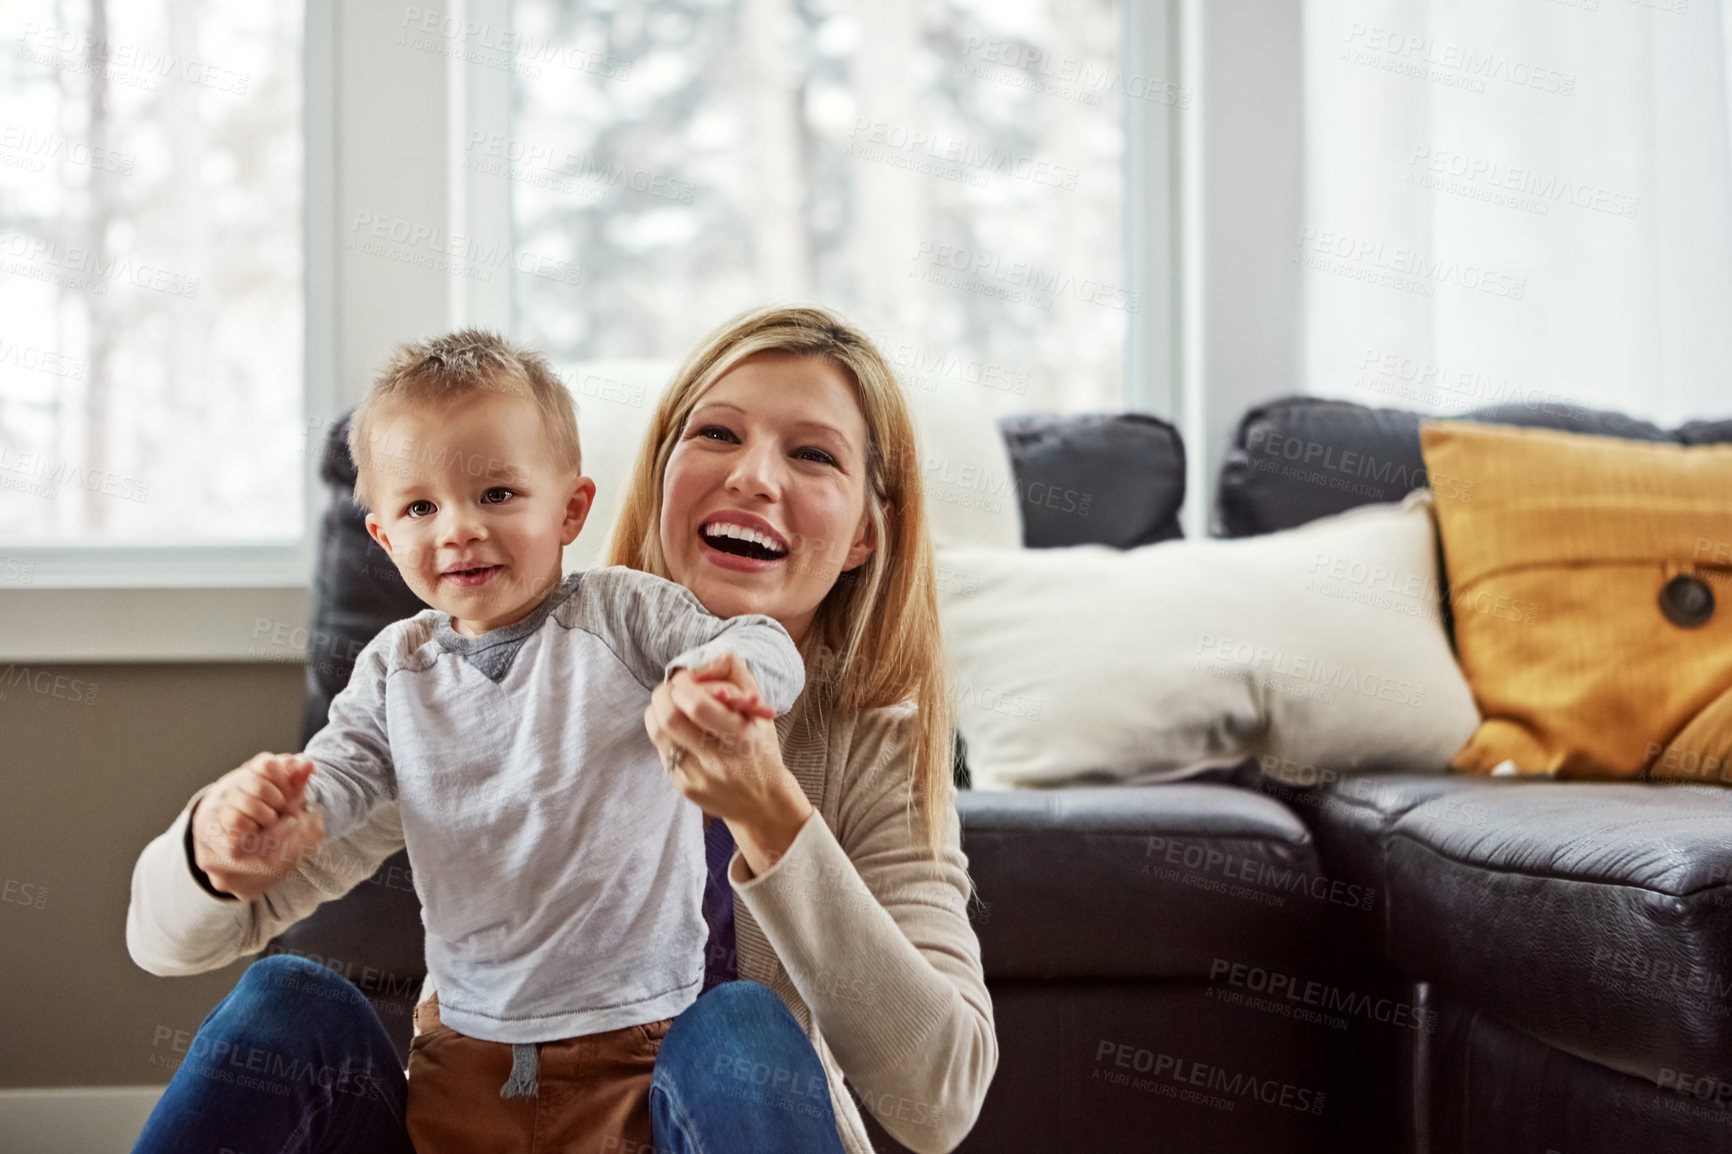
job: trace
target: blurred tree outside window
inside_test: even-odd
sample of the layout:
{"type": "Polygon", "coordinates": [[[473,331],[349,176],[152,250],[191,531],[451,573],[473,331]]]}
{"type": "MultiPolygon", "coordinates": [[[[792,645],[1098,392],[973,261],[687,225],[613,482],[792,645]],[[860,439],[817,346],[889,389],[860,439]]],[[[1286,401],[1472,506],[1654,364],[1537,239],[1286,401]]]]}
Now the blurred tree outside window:
{"type": "Polygon", "coordinates": [[[297,540],[303,531],[302,229],[302,4],[201,0],[8,0],[0,17],[0,427],[0,534],[10,544],[277,542],[297,540]]]}
{"type": "Polygon", "coordinates": [[[513,94],[508,132],[470,131],[463,168],[510,184],[512,246],[579,275],[512,277],[513,329],[563,363],[631,358],[677,359],[730,314],[767,302],[814,301],[836,308],[874,334],[908,389],[971,388],[993,412],[1122,409],[1125,332],[1143,303],[1127,289],[1122,223],[1125,86],[1119,62],[1120,16],[1111,0],[874,0],[678,0],[609,4],[570,0],[514,0],[509,31],[473,48],[509,71],[513,94]]]}

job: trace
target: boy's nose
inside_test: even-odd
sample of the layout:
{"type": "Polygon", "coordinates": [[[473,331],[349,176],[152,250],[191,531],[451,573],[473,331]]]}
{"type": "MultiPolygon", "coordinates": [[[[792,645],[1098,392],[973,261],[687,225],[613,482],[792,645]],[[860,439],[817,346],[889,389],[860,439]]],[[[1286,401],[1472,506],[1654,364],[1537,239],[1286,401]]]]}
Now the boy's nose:
{"type": "Polygon", "coordinates": [[[485,521],[473,510],[458,507],[445,509],[439,525],[440,544],[459,544],[485,536],[485,521]]]}

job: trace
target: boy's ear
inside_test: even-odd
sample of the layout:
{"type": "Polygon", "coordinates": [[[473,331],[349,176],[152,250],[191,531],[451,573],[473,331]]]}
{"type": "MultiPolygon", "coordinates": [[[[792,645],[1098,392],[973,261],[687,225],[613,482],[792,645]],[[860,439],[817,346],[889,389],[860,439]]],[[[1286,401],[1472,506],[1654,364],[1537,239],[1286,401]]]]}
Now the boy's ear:
{"type": "Polygon", "coordinates": [[[390,555],[392,548],[384,532],[382,524],[373,513],[369,512],[365,518],[365,525],[370,536],[390,555]]]}
{"type": "Polygon", "coordinates": [[[569,497],[562,529],[562,545],[569,545],[575,540],[581,531],[593,506],[596,488],[592,479],[585,476],[579,476],[569,497]]]}

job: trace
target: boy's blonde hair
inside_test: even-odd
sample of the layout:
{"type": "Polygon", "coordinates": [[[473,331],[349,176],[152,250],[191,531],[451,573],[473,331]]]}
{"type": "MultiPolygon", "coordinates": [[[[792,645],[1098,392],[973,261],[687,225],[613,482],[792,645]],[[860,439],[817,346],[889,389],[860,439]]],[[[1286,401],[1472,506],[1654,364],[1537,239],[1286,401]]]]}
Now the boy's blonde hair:
{"type": "Polygon", "coordinates": [[[527,397],[535,403],[558,469],[581,475],[581,452],[575,407],[568,390],[542,356],[485,330],[465,329],[425,341],[403,343],[394,351],[351,418],[347,443],[357,471],[353,503],[370,511],[374,505],[369,483],[372,447],[378,437],[377,426],[391,409],[401,405],[440,404],[482,391],[527,397]]]}
{"type": "MultiPolygon", "coordinates": [[[[937,614],[934,562],[909,407],[891,369],[867,336],[822,308],[764,308],[740,315],[711,334],[687,359],[661,397],[639,453],[610,542],[608,562],[670,577],[659,534],[666,467],[691,411],[708,387],[752,353],[777,352],[820,358],[838,367],[851,381],[867,427],[866,506],[876,548],[858,568],[843,573],[820,604],[805,643],[808,695],[818,694],[818,706],[857,711],[914,701],[918,711],[906,782],[911,806],[917,798],[928,845],[936,854],[942,834],[941,818],[953,804],[953,712],[937,614]],[[822,643],[835,657],[820,664],[814,642],[822,643]]],[[[900,766],[873,766],[872,774],[901,776],[900,766]]]]}

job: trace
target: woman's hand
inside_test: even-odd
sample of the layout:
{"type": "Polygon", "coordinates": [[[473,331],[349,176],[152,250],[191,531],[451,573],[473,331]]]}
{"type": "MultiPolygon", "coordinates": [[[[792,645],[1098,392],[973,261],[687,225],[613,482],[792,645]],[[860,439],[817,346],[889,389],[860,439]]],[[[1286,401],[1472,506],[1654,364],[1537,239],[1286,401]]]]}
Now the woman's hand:
{"type": "Polygon", "coordinates": [[[783,763],[773,720],[750,707],[759,690],[743,660],[726,652],[698,670],[680,670],[654,690],[644,717],[646,729],[679,791],[709,815],[725,820],[753,874],[767,871],[788,848],[814,808],[783,763]]]}
{"type": "Polygon", "coordinates": [[[302,757],[261,753],[221,778],[200,800],[190,817],[193,833],[194,860],[216,889],[247,902],[260,897],[298,867],[302,858],[323,842],[324,830],[321,814],[306,803],[305,786],[314,764],[302,757]]]}

